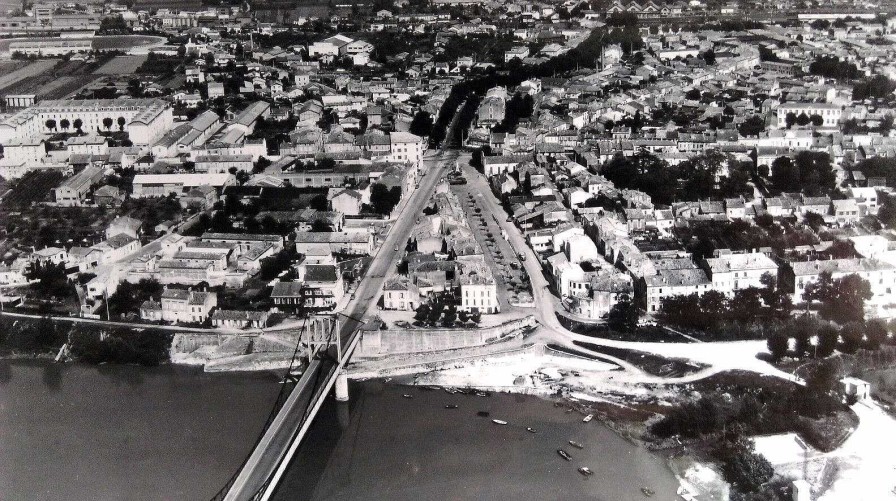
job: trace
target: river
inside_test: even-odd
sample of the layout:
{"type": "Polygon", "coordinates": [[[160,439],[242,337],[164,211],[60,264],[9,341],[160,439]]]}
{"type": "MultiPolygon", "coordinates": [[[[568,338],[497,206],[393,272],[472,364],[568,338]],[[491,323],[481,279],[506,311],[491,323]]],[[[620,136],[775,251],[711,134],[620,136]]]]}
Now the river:
{"type": "Polygon", "coordinates": [[[189,367],[92,366],[77,364],[55,364],[45,361],[0,361],[0,500],[207,500],[221,488],[249,454],[279,390],[278,378],[269,373],[229,374],[207,374],[189,367]]]}
{"type": "MultiPolygon", "coordinates": [[[[661,459],[626,441],[597,421],[583,423],[579,414],[567,414],[551,402],[531,396],[497,394],[484,398],[371,381],[351,384],[351,401],[345,405],[328,398],[274,497],[279,500],[410,500],[433,499],[468,500],[645,500],[639,489],[646,485],[657,492],[653,499],[674,500],[676,481],[661,459]],[[596,474],[586,479],[576,471],[579,466],[589,466],[596,474]],[[566,462],[555,451],[562,447],[574,457],[566,462]],[[568,445],[568,439],[584,444],[582,451],[568,445]],[[492,424],[492,417],[509,421],[507,426],[492,424]],[[447,403],[457,404],[458,409],[444,409],[447,403]],[[535,435],[526,431],[526,426],[539,430],[535,435]],[[490,417],[476,415],[484,410],[490,417]]],[[[210,374],[184,367],[91,366],[33,361],[0,362],[0,498],[7,500],[207,500],[222,487],[249,453],[280,387],[277,377],[270,373],[210,374]]]]}
{"type": "Polygon", "coordinates": [[[570,500],[645,501],[640,487],[650,487],[656,494],[650,499],[665,500],[680,499],[675,495],[678,483],[662,459],[630,443],[598,421],[583,424],[581,415],[554,406],[550,401],[531,396],[502,394],[480,397],[472,395],[450,395],[441,390],[433,390],[370,381],[351,384],[351,399],[346,405],[329,398],[290,465],[274,498],[278,500],[483,500],[570,500]],[[596,473],[584,478],[576,469],[586,465],[596,473]],[[558,456],[557,449],[564,448],[574,459],[568,462],[558,456]],[[581,450],[567,444],[570,439],[585,445],[581,450]],[[508,421],[506,427],[493,423],[492,418],[508,421]],[[446,404],[458,405],[457,409],[445,409],[446,404]],[[527,432],[526,427],[533,427],[538,433],[527,432]],[[479,412],[489,412],[489,417],[480,417],[479,412]]]}

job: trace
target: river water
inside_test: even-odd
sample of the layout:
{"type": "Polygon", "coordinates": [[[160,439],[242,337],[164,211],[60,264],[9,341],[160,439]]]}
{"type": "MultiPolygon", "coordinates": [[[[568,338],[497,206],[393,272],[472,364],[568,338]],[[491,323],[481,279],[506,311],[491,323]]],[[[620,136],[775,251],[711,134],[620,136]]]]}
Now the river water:
{"type": "Polygon", "coordinates": [[[351,399],[347,404],[337,403],[331,398],[325,403],[288,470],[274,499],[283,500],[570,500],[645,501],[641,486],[656,491],[652,499],[673,501],[678,484],[663,460],[630,443],[599,422],[582,423],[582,416],[554,406],[550,401],[531,396],[500,394],[483,397],[472,395],[450,395],[441,390],[431,390],[369,381],[351,384],[351,399]],[[596,473],[587,479],[576,470],[583,465],[596,473]],[[567,462],[557,454],[558,447],[567,451],[574,460],[567,462]],[[581,450],[567,444],[571,439],[585,446],[581,450]],[[509,422],[505,427],[491,422],[494,418],[509,422]],[[458,405],[457,409],[445,409],[448,404],[458,405]],[[538,433],[527,432],[526,427],[533,427],[538,433]],[[489,412],[489,417],[480,417],[479,412],[489,412]]]}
{"type": "MultiPolygon", "coordinates": [[[[548,401],[528,396],[497,394],[485,398],[369,381],[352,384],[349,404],[339,404],[329,397],[287,472],[275,498],[279,500],[606,500],[610,501],[643,500],[642,485],[657,491],[653,499],[672,500],[677,483],[661,459],[627,442],[598,422],[584,423],[579,414],[568,414],[548,401]],[[579,466],[589,466],[596,474],[586,479],[576,471],[579,466]],[[574,457],[566,462],[555,451],[562,447],[574,457]],[[568,439],[584,444],[582,451],[568,445],[568,439]],[[510,422],[506,427],[493,424],[492,417],[510,422]],[[524,430],[526,426],[539,430],[535,435],[524,430]],[[444,409],[450,402],[459,408],[444,409]]],[[[4,500],[207,500],[220,489],[250,452],[280,387],[277,377],[269,373],[210,374],[184,367],[89,366],[38,361],[0,362],[0,498],[4,500]]]]}
{"type": "Polygon", "coordinates": [[[273,374],[209,374],[187,367],[90,366],[77,364],[54,364],[44,361],[0,362],[0,500],[207,500],[223,486],[251,451],[281,385],[273,374]]]}

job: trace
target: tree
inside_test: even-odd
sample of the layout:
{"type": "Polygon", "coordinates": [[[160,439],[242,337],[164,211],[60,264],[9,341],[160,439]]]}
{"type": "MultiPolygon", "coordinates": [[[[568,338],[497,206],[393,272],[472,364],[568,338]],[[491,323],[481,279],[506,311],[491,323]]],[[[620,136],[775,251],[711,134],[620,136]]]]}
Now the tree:
{"type": "Polygon", "coordinates": [[[887,340],[888,332],[885,324],[881,319],[876,319],[867,322],[865,326],[865,336],[866,340],[865,345],[866,348],[873,351],[879,349],[881,344],[887,340]]]}
{"type": "Polygon", "coordinates": [[[722,440],[716,454],[721,460],[722,470],[726,480],[731,483],[735,490],[744,493],[751,493],[759,490],[762,485],[770,480],[774,474],[774,470],[771,464],[762,455],[755,453],[755,446],[752,440],[741,435],[729,436],[722,440]]]}
{"type": "Polygon", "coordinates": [[[80,118],[76,118],[73,123],[74,128],[76,129],[79,134],[82,132],[83,122],[80,118]]]}
{"type": "Polygon", "coordinates": [[[458,318],[458,319],[462,324],[466,324],[469,320],[470,316],[468,312],[465,310],[460,310],[457,312],[458,318]]]}
{"type": "Polygon", "coordinates": [[[757,136],[765,130],[765,122],[760,115],[753,115],[742,123],[738,128],[739,133],[743,136],[757,136]]]}
{"type": "Polygon", "coordinates": [[[433,118],[428,112],[421,110],[415,114],[409,127],[409,133],[422,137],[427,137],[431,134],[433,126],[433,118]]]}
{"type": "Polygon", "coordinates": [[[477,308],[473,308],[471,312],[470,321],[476,324],[478,324],[481,320],[481,313],[479,309],[477,308]]]}
{"type": "Polygon", "coordinates": [[[430,315],[431,309],[428,304],[421,304],[416,310],[414,318],[417,322],[424,323],[428,320],[430,315]]]}
{"type": "Polygon", "coordinates": [[[384,215],[389,215],[401,199],[401,188],[397,187],[388,188],[386,185],[379,183],[374,183],[371,187],[370,203],[374,212],[384,215]]]}
{"type": "Polygon", "coordinates": [[[778,189],[782,191],[791,191],[799,182],[799,174],[791,158],[787,156],[782,156],[777,158],[772,162],[771,169],[771,180],[773,185],[778,189]]]}
{"type": "Polygon", "coordinates": [[[847,322],[842,328],[840,333],[841,337],[841,341],[840,350],[844,353],[853,355],[863,343],[864,333],[864,328],[861,323],[853,321],[854,322],[847,322]]]}
{"type": "Polygon", "coordinates": [[[817,353],[818,356],[823,358],[832,355],[836,348],[839,342],[839,333],[835,327],[829,324],[824,324],[819,330],[818,336],[817,353]]]}
{"type": "Polygon", "coordinates": [[[801,113],[797,116],[796,121],[797,125],[801,126],[805,126],[809,124],[810,120],[809,116],[805,113],[801,113]]]}
{"type": "Polygon", "coordinates": [[[443,325],[446,327],[453,327],[454,323],[457,318],[457,310],[455,306],[451,305],[445,308],[443,316],[443,325]]]}
{"type": "Polygon", "coordinates": [[[313,232],[332,232],[333,228],[324,220],[320,219],[315,219],[312,223],[310,231],[313,232]]]}
{"type": "Polygon", "coordinates": [[[811,124],[816,127],[820,127],[824,124],[824,120],[823,117],[817,114],[813,114],[810,118],[811,124]]]}
{"type": "Polygon", "coordinates": [[[716,60],[716,56],[713,49],[710,48],[705,52],[702,55],[703,60],[707,63],[706,64],[711,66],[715,64],[716,60]]]}
{"type": "Polygon", "coordinates": [[[428,321],[431,325],[435,325],[442,316],[443,306],[440,304],[434,304],[429,312],[428,321]]]}
{"type": "Polygon", "coordinates": [[[71,125],[69,120],[64,118],[60,120],[60,127],[63,131],[67,131],[71,125]]]}
{"type": "Polygon", "coordinates": [[[56,130],[57,124],[57,122],[53,119],[47,119],[45,123],[47,129],[50,130],[56,130]]]}
{"type": "Polygon", "coordinates": [[[329,203],[326,196],[322,194],[320,194],[313,197],[309,202],[309,207],[316,210],[321,211],[327,211],[329,207],[329,203]]]}
{"type": "Polygon", "coordinates": [[[788,129],[792,128],[793,125],[796,124],[797,118],[796,114],[792,112],[788,112],[785,116],[785,120],[786,128],[788,129]]]}
{"type": "Polygon", "coordinates": [[[113,119],[109,117],[105,117],[102,121],[104,127],[108,130],[110,130],[113,124],[113,119]]]}
{"type": "Polygon", "coordinates": [[[781,332],[775,332],[768,338],[767,343],[768,350],[771,354],[773,361],[777,362],[786,355],[789,345],[789,338],[781,332]]]}
{"type": "Polygon", "coordinates": [[[119,117],[117,118],[117,122],[120,131],[123,131],[126,123],[126,119],[123,117],[119,117]]]}
{"type": "Polygon", "coordinates": [[[610,310],[608,316],[608,324],[611,329],[621,332],[629,332],[634,331],[637,327],[640,312],[638,307],[632,300],[628,294],[621,294],[616,303],[610,310]]]}

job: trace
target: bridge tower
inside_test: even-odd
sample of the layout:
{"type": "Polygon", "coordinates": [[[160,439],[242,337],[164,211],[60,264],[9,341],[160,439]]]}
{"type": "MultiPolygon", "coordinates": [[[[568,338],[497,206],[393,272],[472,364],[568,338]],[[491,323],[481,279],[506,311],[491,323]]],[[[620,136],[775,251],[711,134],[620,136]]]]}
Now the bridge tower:
{"type": "MultiPolygon", "coordinates": [[[[341,325],[338,315],[319,315],[310,318],[301,332],[301,342],[309,362],[322,350],[330,356],[331,347],[335,346],[335,358],[340,364],[343,360],[341,341],[339,337],[341,325]]],[[[334,387],[337,401],[344,402],[349,399],[347,373],[343,369],[337,374],[334,387]]]]}

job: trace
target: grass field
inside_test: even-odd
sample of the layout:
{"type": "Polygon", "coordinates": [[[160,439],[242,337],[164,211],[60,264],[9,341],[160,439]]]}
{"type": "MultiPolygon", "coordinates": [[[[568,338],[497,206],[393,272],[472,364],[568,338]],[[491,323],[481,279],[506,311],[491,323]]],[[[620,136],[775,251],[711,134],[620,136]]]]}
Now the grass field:
{"type": "Polygon", "coordinates": [[[136,56],[117,56],[107,63],[97,69],[94,73],[98,75],[127,75],[134,74],[137,69],[146,61],[147,55],[138,55],[136,56]]]}

